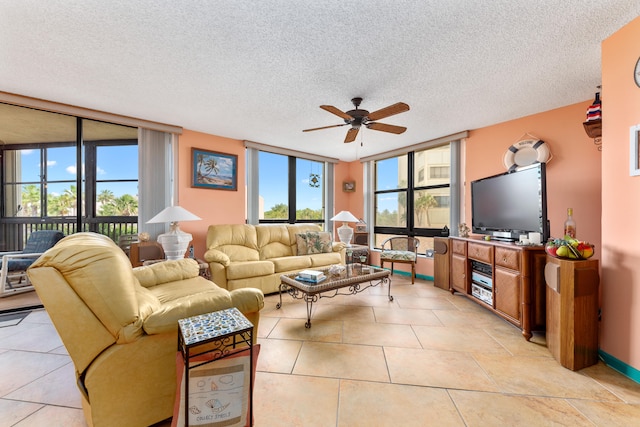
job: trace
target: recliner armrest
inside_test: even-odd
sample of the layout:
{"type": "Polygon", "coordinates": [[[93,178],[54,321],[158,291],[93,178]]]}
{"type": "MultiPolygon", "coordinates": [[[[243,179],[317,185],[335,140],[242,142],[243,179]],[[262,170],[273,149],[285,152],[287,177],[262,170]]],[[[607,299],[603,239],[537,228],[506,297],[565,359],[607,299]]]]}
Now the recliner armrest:
{"type": "Polygon", "coordinates": [[[165,283],[187,279],[199,276],[199,266],[196,260],[187,258],[176,260],[169,260],[152,264],[152,265],[133,268],[133,273],[143,287],[150,287],[165,283]]]}

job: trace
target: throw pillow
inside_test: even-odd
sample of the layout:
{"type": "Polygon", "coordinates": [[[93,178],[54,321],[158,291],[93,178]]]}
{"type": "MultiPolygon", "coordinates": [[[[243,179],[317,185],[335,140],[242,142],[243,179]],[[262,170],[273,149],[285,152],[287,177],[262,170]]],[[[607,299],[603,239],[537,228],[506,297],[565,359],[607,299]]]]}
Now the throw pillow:
{"type": "Polygon", "coordinates": [[[307,253],[310,254],[324,253],[328,253],[332,252],[332,245],[331,234],[328,232],[306,232],[307,248],[307,253]]]}
{"type": "Polygon", "coordinates": [[[300,233],[296,234],[297,255],[304,255],[322,253],[329,253],[333,251],[331,233],[327,232],[308,232],[304,233],[300,233]]]}
{"type": "Polygon", "coordinates": [[[298,255],[307,255],[308,253],[308,249],[307,238],[306,233],[298,233],[300,234],[296,234],[297,254],[298,255]]]}

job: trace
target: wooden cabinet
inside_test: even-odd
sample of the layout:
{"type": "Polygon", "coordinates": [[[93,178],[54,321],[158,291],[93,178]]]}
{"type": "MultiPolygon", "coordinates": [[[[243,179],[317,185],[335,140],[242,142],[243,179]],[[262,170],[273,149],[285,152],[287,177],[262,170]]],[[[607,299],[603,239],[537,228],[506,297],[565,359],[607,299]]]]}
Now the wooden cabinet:
{"type": "Polygon", "coordinates": [[[597,260],[564,260],[547,256],[547,262],[545,267],[547,312],[547,345],[554,358],[563,366],[572,370],[579,370],[597,363],[598,359],[598,303],[599,269],[597,260]]]}
{"type": "Polygon", "coordinates": [[[544,268],[546,255],[543,246],[521,246],[511,243],[481,240],[476,238],[449,237],[450,292],[457,291],[486,307],[521,329],[524,337],[529,341],[533,331],[544,331],[546,322],[544,268]]]}
{"type": "Polygon", "coordinates": [[[450,289],[450,260],[449,239],[444,237],[434,237],[434,286],[447,290],[450,289]]]}

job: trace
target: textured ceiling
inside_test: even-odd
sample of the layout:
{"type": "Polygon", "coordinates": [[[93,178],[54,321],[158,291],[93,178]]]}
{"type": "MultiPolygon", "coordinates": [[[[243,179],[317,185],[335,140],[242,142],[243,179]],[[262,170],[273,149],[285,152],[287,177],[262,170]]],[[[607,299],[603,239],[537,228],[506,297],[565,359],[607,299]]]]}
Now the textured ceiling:
{"type": "Polygon", "coordinates": [[[0,90],[174,125],[216,135],[259,142],[349,160],[591,99],[600,81],[600,43],[640,14],[640,0],[553,0],[533,2],[529,0],[419,0],[317,1],[255,0],[251,1],[121,0],[0,0],[0,90]],[[343,123],[340,118],[318,108],[325,103],[347,111],[356,95],[364,98],[361,108],[372,111],[400,101],[410,104],[411,110],[379,121],[409,128],[404,134],[396,135],[364,129],[353,144],[343,144],[347,126],[302,134],[303,129],[343,123]]]}

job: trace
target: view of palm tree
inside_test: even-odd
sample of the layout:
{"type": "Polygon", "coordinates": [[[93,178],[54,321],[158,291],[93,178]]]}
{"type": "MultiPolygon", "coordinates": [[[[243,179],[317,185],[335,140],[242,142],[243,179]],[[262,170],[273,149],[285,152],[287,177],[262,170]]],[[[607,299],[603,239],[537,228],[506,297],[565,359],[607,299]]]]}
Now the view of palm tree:
{"type": "MultiPolygon", "coordinates": [[[[127,193],[117,198],[111,190],[102,190],[97,197],[97,212],[99,216],[138,216],[138,198],[127,193]]],[[[47,216],[73,216],[77,211],[77,189],[75,185],[71,185],[60,194],[51,193],[47,195],[47,216]]],[[[37,185],[30,184],[22,186],[22,194],[21,201],[22,205],[21,216],[36,217],[41,216],[41,192],[37,185]]]]}

